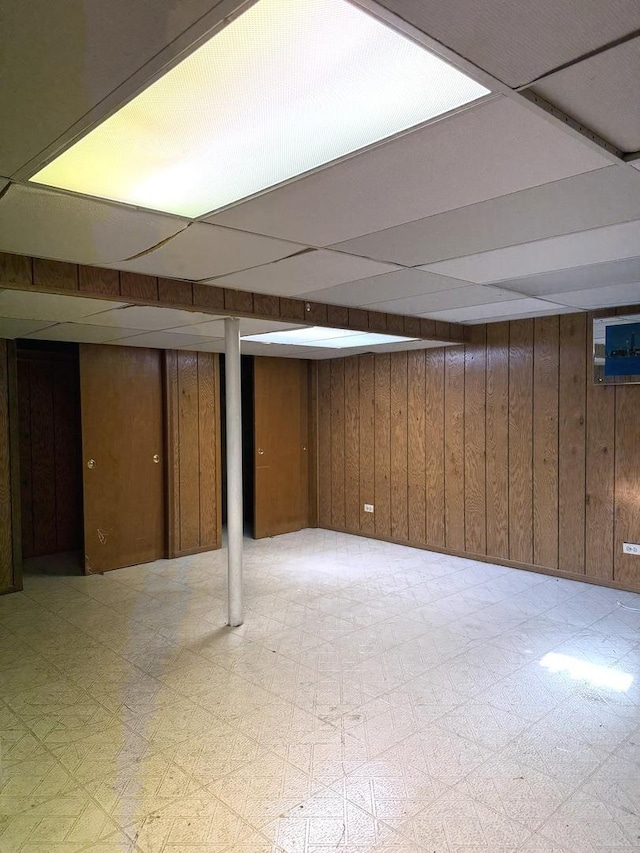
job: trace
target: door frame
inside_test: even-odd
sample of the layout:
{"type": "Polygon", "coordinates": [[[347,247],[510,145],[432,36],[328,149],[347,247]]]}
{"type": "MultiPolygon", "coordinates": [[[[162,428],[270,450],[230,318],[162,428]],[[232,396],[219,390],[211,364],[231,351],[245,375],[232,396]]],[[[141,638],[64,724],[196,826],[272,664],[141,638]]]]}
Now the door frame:
{"type": "Polygon", "coordinates": [[[21,525],[21,488],[20,473],[19,416],[17,358],[17,344],[15,340],[6,340],[8,428],[9,432],[9,460],[11,519],[12,584],[5,592],[14,592],[23,590],[23,563],[21,525]]]}

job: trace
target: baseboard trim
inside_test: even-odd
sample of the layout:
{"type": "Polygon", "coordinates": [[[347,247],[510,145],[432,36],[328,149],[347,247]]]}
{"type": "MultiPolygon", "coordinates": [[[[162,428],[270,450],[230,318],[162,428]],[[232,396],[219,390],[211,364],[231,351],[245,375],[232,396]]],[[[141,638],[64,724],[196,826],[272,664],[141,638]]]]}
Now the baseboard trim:
{"type": "Polygon", "coordinates": [[[595,578],[585,574],[573,573],[542,566],[514,561],[504,558],[430,545],[425,545],[396,538],[364,533],[358,531],[340,527],[318,524],[319,528],[375,540],[387,542],[426,551],[503,566],[570,580],[574,580],[599,586],[636,593],[640,593],[640,586],[635,587],[619,583],[614,580],[595,578]]]}

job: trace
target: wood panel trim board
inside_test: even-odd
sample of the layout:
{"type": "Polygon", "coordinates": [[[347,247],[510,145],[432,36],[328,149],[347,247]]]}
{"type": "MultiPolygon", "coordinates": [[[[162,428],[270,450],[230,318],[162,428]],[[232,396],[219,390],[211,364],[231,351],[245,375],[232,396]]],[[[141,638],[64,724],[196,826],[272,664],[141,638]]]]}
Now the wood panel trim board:
{"type": "Polygon", "coordinates": [[[622,541],[640,542],[640,431],[636,422],[640,406],[640,385],[594,385],[590,368],[592,314],[579,313],[467,327],[464,346],[332,359],[318,363],[318,408],[317,425],[320,526],[446,553],[640,592],[640,558],[622,554],[622,541]],[[358,459],[360,512],[344,512],[349,460],[358,459]],[[342,388],[345,371],[350,378],[348,408],[342,388]],[[358,411],[360,423],[357,430],[346,413],[358,411]],[[374,504],[374,514],[362,512],[364,502],[374,504]],[[356,358],[360,374],[350,368],[356,358]]]}
{"type": "Polygon", "coordinates": [[[313,302],[301,299],[241,291],[190,281],[163,278],[109,269],[85,266],[4,253],[0,253],[0,289],[30,290],[68,295],[75,293],[86,297],[123,299],[134,305],[167,307],[219,315],[231,315],[245,318],[271,320],[361,331],[373,330],[444,343],[459,343],[463,341],[464,326],[422,318],[313,302]]]}

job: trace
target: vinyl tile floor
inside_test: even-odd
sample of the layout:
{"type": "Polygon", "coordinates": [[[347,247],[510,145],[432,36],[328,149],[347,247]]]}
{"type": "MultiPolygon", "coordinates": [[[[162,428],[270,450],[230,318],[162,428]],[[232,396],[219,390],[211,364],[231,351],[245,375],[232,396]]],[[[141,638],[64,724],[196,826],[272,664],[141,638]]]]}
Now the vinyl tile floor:
{"type": "Polygon", "coordinates": [[[79,851],[163,853],[481,853],[595,853],[640,851],[640,616],[638,595],[321,530],[305,531],[245,545],[246,622],[237,630],[225,627],[226,555],[221,551],[85,577],[42,573],[26,578],[25,592],[0,598],[0,852],[5,853],[75,853],[79,851]]]}

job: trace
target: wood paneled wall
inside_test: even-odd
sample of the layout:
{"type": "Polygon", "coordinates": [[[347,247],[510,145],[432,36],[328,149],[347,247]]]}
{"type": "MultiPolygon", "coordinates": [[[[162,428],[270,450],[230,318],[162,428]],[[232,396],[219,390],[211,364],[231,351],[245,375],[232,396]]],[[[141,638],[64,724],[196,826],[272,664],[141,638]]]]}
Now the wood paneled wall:
{"type": "Polygon", "coordinates": [[[597,387],[591,381],[591,317],[583,313],[469,327],[466,346],[386,354],[371,354],[318,362],[317,423],[319,525],[529,568],[536,568],[640,590],[640,558],[622,555],[622,541],[640,542],[640,385],[597,387]],[[363,513],[364,503],[374,504],[375,514],[363,513]]]}
{"type": "Polygon", "coordinates": [[[23,558],[82,549],[83,541],[80,412],[78,359],[58,352],[26,351],[18,354],[18,395],[19,405],[22,548],[23,558]]]}
{"type": "Polygon", "coordinates": [[[221,548],[221,482],[220,449],[219,360],[218,354],[206,353],[166,351],[165,355],[167,412],[166,416],[167,432],[168,558],[221,548]]]}
{"type": "Polygon", "coordinates": [[[10,592],[21,588],[21,574],[20,570],[21,558],[20,529],[20,489],[19,485],[17,409],[15,344],[11,341],[0,339],[0,593],[10,592]]]}

